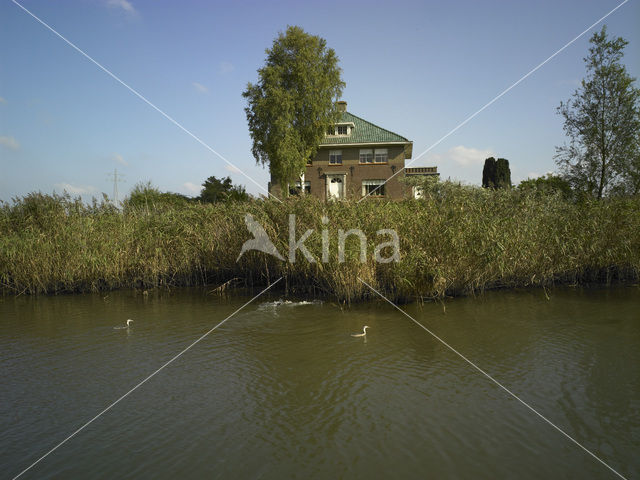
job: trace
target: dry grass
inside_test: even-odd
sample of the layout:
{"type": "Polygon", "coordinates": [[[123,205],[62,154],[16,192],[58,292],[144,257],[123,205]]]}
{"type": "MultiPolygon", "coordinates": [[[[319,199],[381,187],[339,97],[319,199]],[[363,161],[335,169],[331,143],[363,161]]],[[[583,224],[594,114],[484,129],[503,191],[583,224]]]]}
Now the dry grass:
{"type": "Polygon", "coordinates": [[[542,196],[514,191],[492,191],[443,183],[427,188],[425,199],[396,202],[365,201],[358,204],[346,202],[325,204],[312,198],[291,198],[282,204],[270,201],[219,204],[149,205],[117,211],[105,203],[88,206],[67,196],[32,194],[0,207],[0,286],[4,293],[29,294],[96,291],[120,288],[148,288],[184,285],[220,285],[233,279],[236,286],[261,286],[283,275],[285,288],[298,292],[326,294],[348,302],[370,297],[372,293],[358,280],[358,276],[394,299],[401,300],[478,292],[488,288],[595,282],[637,281],[640,270],[640,198],[573,203],[556,196],[542,196]],[[264,227],[282,254],[287,257],[289,236],[288,213],[297,214],[297,239],[309,227],[315,231],[304,244],[319,261],[321,257],[321,229],[328,228],[330,244],[330,262],[308,263],[298,251],[296,263],[283,262],[259,252],[248,252],[236,263],[243,242],[251,237],[244,225],[244,213],[251,213],[264,227]],[[373,247],[390,238],[376,235],[379,229],[396,229],[400,239],[401,261],[380,265],[373,260],[373,247]],[[366,263],[359,262],[359,241],[351,236],[347,241],[344,264],[337,261],[337,229],[361,228],[368,240],[366,263]],[[325,214],[330,219],[326,227],[321,220],[325,214]]]}

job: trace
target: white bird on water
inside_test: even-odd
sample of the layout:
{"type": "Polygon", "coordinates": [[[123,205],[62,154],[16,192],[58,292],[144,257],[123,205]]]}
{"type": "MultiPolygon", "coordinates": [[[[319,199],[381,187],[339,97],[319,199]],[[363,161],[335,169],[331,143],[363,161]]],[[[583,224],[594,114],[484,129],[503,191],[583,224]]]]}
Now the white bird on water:
{"type": "Polygon", "coordinates": [[[363,328],[363,333],[355,334],[351,334],[352,337],[362,337],[366,336],[366,329],[371,327],[365,325],[363,328]]]}
{"type": "Polygon", "coordinates": [[[126,324],[126,326],[117,326],[113,328],[116,329],[127,329],[129,328],[131,323],[133,323],[133,320],[131,319],[127,319],[126,324]]]}

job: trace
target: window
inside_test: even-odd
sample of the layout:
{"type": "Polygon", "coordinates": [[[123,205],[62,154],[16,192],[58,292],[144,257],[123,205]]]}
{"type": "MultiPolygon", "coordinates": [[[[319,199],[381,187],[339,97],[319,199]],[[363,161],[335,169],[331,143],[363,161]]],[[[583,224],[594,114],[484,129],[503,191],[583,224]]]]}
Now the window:
{"type": "Polygon", "coordinates": [[[329,136],[349,136],[353,127],[353,123],[348,123],[350,124],[345,124],[333,125],[327,128],[326,135],[329,136]]]}
{"type": "Polygon", "coordinates": [[[363,180],[362,185],[362,195],[364,196],[368,195],[377,196],[385,196],[385,180],[363,180]]]}
{"type": "MultiPolygon", "coordinates": [[[[290,194],[293,195],[299,195],[299,194],[301,190],[301,183],[298,179],[295,184],[295,188],[290,188],[290,194]]],[[[304,184],[304,192],[305,194],[309,194],[311,190],[310,187],[310,181],[305,181],[304,184]]]]}
{"type": "Polygon", "coordinates": [[[360,149],[359,158],[359,163],[363,164],[366,163],[373,163],[373,150],[371,149],[360,149]]]}
{"type": "Polygon", "coordinates": [[[380,149],[375,149],[375,153],[374,162],[377,163],[387,163],[388,161],[388,152],[386,148],[382,148],[380,149]]]}
{"type": "Polygon", "coordinates": [[[342,164],[342,151],[340,150],[331,150],[329,153],[329,163],[332,164],[342,164]]]}

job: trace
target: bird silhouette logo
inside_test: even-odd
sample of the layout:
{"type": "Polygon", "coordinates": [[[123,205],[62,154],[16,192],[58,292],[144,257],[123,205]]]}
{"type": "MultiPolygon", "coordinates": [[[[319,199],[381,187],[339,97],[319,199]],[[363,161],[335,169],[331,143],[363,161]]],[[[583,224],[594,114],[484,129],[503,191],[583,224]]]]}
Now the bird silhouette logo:
{"type": "Polygon", "coordinates": [[[252,250],[260,251],[271,255],[283,261],[285,260],[274,245],[261,224],[256,221],[251,214],[247,213],[244,219],[247,228],[254,238],[244,242],[239,255],[236,260],[236,262],[240,259],[245,252],[252,250]]]}

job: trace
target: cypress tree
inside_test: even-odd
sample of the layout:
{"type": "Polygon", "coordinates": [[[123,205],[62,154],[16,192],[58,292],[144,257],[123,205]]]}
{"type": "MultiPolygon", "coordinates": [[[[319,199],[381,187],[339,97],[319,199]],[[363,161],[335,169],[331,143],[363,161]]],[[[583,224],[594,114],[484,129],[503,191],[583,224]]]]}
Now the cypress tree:
{"type": "Polygon", "coordinates": [[[483,170],[482,185],[485,188],[511,188],[511,179],[509,163],[507,159],[501,158],[497,160],[493,157],[489,157],[485,161],[483,170]]]}
{"type": "Polygon", "coordinates": [[[510,169],[508,160],[503,158],[499,158],[496,162],[496,167],[495,188],[511,188],[511,180],[510,169]]]}
{"type": "Polygon", "coordinates": [[[497,184],[496,183],[496,161],[494,157],[488,157],[485,161],[482,178],[482,186],[485,188],[495,188],[497,184]]]}

